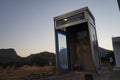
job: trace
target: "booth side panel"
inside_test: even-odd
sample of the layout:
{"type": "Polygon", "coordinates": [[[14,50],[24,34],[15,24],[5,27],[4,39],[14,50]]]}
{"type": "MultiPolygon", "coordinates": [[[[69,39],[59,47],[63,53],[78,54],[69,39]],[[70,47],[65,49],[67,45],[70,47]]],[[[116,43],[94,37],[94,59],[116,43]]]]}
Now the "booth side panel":
{"type": "Polygon", "coordinates": [[[90,34],[91,40],[91,44],[92,52],[93,60],[95,67],[95,68],[97,71],[98,72],[102,71],[101,70],[101,65],[99,52],[98,45],[97,36],[95,27],[90,23],[88,23],[89,27],[90,34]]]}

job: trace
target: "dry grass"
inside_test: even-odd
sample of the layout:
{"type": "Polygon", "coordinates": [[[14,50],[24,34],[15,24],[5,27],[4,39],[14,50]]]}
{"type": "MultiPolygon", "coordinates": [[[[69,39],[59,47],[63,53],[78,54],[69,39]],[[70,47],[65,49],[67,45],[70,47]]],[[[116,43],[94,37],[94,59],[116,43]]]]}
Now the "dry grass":
{"type": "Polygon", "coordinates": [[[32,74],[40,74],[46,72],[46,73],[51,72],[55,73],[56,71],[56,67],[54,66],[46,66],[42,67],[32,66],[33,67],[27,66],[23,66],[25,67],[22,67],[18,69],[0,69],[0,80],[16,80],[23,77],[26,77],[32,74]]]}
{"type": "Polygon", "coordinates": [[[46,66],[42,67],[32,66],[33,67],[27,66],[23,66],[25,67],[22,67],[18,69],[9,69],[11,68],[5,69],[0,69],[0,80],[20,80],[18,79],[23,80],[34,80],[37,76],[38,80],[40,79],[41,80],[41,79],[44,80],[41,78],[46,78],[54,75],[58,75],[48,79],[46,80],[85,80],[85,76],[82,72],[82,74],[78,72],[77,74],[77,72],[73,72],[61,74],[55,66],[46,66]],[[42,73],[46,74],[50,74],[48,73],[53,74],[49,76],[49,75],[48,76],[40,77],[41,74],[44,74],[42,73]],[[59,74],[59,77],[56,77],[58,76],[59,74]]]}

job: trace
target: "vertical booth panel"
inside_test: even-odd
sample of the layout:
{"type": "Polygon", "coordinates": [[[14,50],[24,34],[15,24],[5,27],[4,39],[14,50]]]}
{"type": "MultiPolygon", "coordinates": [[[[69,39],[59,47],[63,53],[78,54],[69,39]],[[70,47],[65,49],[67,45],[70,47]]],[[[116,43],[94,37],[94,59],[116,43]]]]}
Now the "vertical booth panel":
{"type": "Polygon", "coordinates": [[[99,72],[101,71],[100,58],[98,46],[97,38],[96,31],[95,27],[91,24],[89,22],[89,27],[91,39],[91,43],[92,53],[94,64],[98,73],[99,72]]]}

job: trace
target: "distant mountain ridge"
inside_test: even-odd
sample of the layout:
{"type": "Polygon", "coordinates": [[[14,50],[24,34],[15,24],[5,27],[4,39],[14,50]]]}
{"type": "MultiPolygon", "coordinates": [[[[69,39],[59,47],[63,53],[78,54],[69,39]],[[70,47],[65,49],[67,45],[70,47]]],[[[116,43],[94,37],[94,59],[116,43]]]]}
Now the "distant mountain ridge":
{"type": "Polygon", "coordinates": [[[56,62],[55,58],[55,54],[54,53],[46,52],[48,51],[35,54],[32,54],[28,56],[23,58],[23,57],[18,56],[15,50],[11,48],[8,49],[0,49],[0,66],[4,67],[11,66],[15,66],[20,67],[18,66],[28,65],[33,66],[31,65],[36,65],[40,66],[49,65],[49,64],[51,60],[52,64],[55,64],[55,60],[56,62]]]}
{"type": "Polygon", "coordinates": [[[45,52],[38,53],[36,54],[32,54],[24,58],[24,59],[27,64],[31,63],[29,64],[33,65],[35,64],[41,66],[47,65],[51,65],[50,64],[51,61],[53,65],[56,64],[56,57],[55,59],[56,55],[53,53],[49,52],[45,51],[45,52]]]}
{"type": "Polygon", "coordinates": [[[15,60],[20,58],[20,56],[18,56],[15,50],[11,48],[9,49],[0,49],[0,62],[4,63],[8,62],[15,61],[15,60]]]}
{"type": "Polygon", "coordinates": [[[114,52],[112,50],[108,50],[100,47],[99,48],[100,57],[104,57],[107,56],[110,52],[114,52]]]}
{"type": "MultiPolygon", "coordinates": [[[[7,49],[0,49],[0,66],[4,66],[2,65],[6,66],[10,66],[9,65],[11,66],[15,65],[16,66],[29,65],[33,66],[31,65],[36,65],[40,66],[49,65],[52,61],[52,64],[56,64],[56,55],[54,53],[48,52],[47,51],[34,54],[32,54],[28,56],[23,58],[23,57],[18,56],[15,50],[11,48],[7,49]]],[[[110,50],[109,50],[99,47],[100,57],[104,57],[112,51],[110,50]]]]}

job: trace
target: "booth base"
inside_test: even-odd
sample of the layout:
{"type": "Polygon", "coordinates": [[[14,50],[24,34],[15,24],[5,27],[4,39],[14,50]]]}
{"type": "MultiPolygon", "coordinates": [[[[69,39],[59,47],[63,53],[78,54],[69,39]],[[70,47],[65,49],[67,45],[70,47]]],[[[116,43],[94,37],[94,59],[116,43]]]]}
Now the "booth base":
{"type": "Polygon", "coordinates": [[[95,80],[94,77],[95,73],[87,72],[77,72],[76,71],[72,72],[66,73],[56,76],[49,77],[50,80],[95,80]]]}

